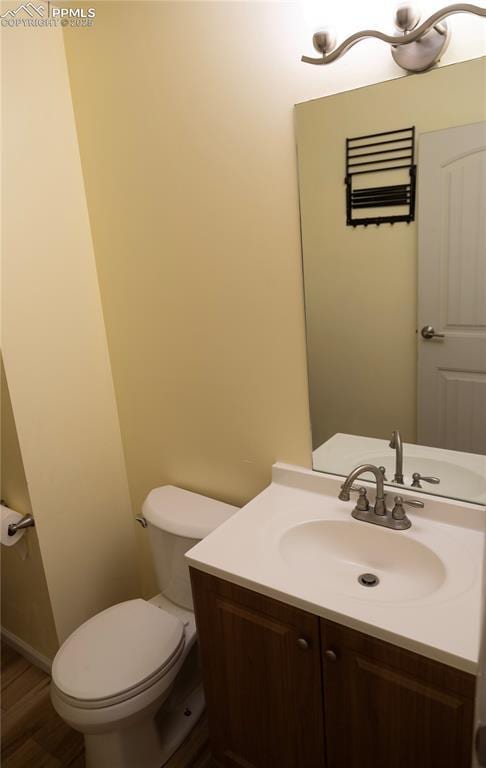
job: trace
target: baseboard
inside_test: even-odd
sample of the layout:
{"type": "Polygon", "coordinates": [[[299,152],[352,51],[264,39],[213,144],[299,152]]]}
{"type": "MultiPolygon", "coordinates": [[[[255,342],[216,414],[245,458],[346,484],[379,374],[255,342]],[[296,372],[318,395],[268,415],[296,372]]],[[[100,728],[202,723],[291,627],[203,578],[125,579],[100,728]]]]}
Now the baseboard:
{"type": "Polygon", "coordinates": [[[48,674],[51,675],[52,660],[35,650],[34,648],[11,632],[3,627],[1,627],[1,634],[2,640],[30,662],[48,674]]]}

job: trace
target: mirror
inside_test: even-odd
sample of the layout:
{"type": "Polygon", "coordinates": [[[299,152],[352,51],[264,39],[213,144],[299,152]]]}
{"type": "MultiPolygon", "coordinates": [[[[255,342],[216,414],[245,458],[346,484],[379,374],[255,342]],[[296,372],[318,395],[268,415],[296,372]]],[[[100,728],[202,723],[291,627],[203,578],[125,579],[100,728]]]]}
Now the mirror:
{"type": "Polygon", "coordinates": [[[302,235],[309,388],[314,470],[346,476],[354,466],[368,461],[383,468],[388,485],[481,503],[486,500],[486,59],[480,58],[296,105],[296,120],[302,235]],[[409,128],[414,128],[412,158],[410,139],[409,128]],[[410,212],[412,221],[399,221],[410,212]],[[416,169],[416,196],[412,197],[416,169]]]}

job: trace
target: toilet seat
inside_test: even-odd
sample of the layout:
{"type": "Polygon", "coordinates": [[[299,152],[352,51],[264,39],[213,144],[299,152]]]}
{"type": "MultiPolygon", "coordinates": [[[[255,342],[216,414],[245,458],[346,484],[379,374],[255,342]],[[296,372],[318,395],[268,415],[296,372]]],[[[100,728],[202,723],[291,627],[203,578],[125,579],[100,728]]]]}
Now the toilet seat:
{"type": "Polygon", "coordinates": [[[175,665],[183,653],[185,642],[184,625],[178,617],[142,599],[134,599],[111,607],[94,616],[72,633],[59,650],[53,662],[52,679],[58,696],[67,703],[78,708],[92,709],[111,706],[131,698],[161,681],[175,665]]]}

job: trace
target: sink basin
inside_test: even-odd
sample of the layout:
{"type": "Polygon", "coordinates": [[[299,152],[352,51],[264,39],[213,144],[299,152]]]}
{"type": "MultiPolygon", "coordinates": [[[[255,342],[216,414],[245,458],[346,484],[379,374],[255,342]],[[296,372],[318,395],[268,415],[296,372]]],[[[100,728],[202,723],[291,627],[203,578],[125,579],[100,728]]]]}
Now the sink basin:
{"type": "Polygon", "coordinates": [[[191,566],[330,621],[334,621],[477,675],[481,631],[483,566],[485,535],[485,511],[476,505],[429,496],[424,510],[408,512],[413,527],[404,531],[395,531],[352,519],[352,504],[337,499],[343,479],[279,464],[272,469],[272,483],[252,501],[185,554],[191,566]],[[363,586],[357,579],[364,573],[374,574],[380,580],[376,586],[363,586]]]}
{"type": "Polygon", "coordinates": [[[315,520],[302,523],[285,531],[278,542],[280,555],[288,566],[307,578],[327,582],[336,591],[362,600],[403,602],[422,599],[435,592],[442,586],[446,578],[446,570],[442,561],[431,549],[402,532],[393,531],[352,520],[315,520]],[[377,586],[364,586],[357,579],[363,574],[372,574],[378,577],[377,586]]]}

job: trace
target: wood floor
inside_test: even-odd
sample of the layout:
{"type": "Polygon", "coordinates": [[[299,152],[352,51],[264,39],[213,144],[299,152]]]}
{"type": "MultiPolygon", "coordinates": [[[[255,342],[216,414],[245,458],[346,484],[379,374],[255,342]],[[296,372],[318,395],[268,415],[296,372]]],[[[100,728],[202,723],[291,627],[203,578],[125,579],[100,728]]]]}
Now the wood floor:
{"type": "MultiPolygon", "coordinates": [[[[59,717],[51,705],[49,694],[50,677],[28,662],[14,650],[2,642],[1,652],[1,768],[84,768],[83,739],[81,735],[67,726],[59,717]]],[[[206,721],[204,716],[192,731],[189,737],[164,768],[210,768],[210,762],[206,721]]]]}

